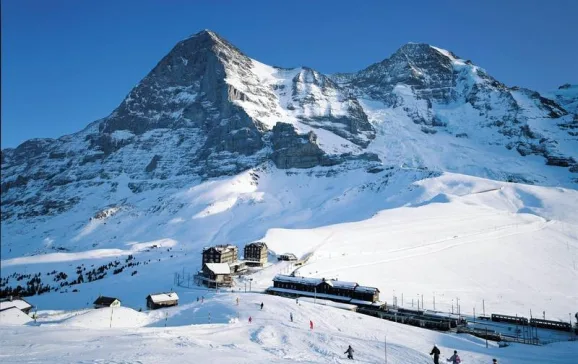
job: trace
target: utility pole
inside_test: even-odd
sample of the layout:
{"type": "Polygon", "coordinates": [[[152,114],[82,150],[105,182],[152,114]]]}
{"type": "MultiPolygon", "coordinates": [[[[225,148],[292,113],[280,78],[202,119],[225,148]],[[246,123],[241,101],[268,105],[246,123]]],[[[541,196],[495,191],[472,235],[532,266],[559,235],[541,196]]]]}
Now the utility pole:
{"type": "Polygon", "coordinates": [[[459,298],[456,298],[456,307],[458,314],[458,320],[460,317],[460,311],[459,298]]]}
{"type": "Polygon", "coordinates": [[[423,294],[421,294],[421,303],[422,309],[424,309],[423,294]]]}

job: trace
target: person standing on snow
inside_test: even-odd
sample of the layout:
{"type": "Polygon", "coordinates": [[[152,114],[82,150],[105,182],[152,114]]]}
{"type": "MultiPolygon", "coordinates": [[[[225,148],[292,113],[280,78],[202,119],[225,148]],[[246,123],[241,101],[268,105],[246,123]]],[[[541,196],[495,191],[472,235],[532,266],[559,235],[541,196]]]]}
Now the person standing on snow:
{"type": "Polygon", "coordinates": [[[290,315],[290,321],[293,322],[293,316],[291,312],[290,315]]]}
{"type": "Polygon", "coordinates": [[[453,364],[460,364],[461,362],[461,360],[459,356],[458,355],[456,350],[454,350],[454,355],[448,359],[447,360],[447,361],[452,363],[453,364]]]}
{"type": "Polygon", "coordinates": [[[252,318],[251,315],[248,319],[248,322],[251,323],[252,322],[252,318]]]}
{"type": "Polygon", "coordinates": [[[434,345],[430,353],[430,355],[433,355],[433,358],[434,364],[439,364],[439,357],[441,354],[440,350],[439,350],[435,344],[434,345]]]}
{"type": "Polygon", "coordinates": [[[346,350],[344,354],[348,354],[348,359],[353,359],[353,354],[354,350],[352,349],[351,345],[349,345],[347,350],[346,350]]]}
{"type": "Polygon", "coordinates": [[[310,328],[312,331],[313,327],[313,323],[311,319],[310,321],[310,328]]]}
{"type": "Polygon", "coordinates": [[[261,310],[262,310],[264,305],[263,302],[262,302],[260,306],[261,310]]]}

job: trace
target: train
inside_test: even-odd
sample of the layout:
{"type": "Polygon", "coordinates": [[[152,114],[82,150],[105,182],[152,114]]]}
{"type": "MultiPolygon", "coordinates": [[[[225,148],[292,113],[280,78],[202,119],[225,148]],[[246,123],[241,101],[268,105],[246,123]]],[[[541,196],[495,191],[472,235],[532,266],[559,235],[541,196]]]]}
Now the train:
{"type": "Polygon", "coordinates": [[[497,314],[492,314],[491,317],[491,321],[498,322],[502,322],[520,325],[523,326],[528,325],[529,321],[526,317],[517,316],[513,316],[497,314]]]}
{"type": "Polygon", "coordinates": [[[553,330],[570,332],[572,331],[572,327],[571,323],[567,322],[556,321],[541,319],[532,318],[529,320],[525,317],[517,316],[513,316],[497,314],[491,314],[491,321],[498,322],[502,322],[524,326],[530,325],[531,327],[535,327],[553,330]]]}
{"type": "Polygon", "coordinates": [[[561,331],[572,331],[572,327],[570,323],[566,322],[554,321],[549,320],[539,319],[532,318],[530,321],[530,325],[534,327],[536,327],[554,330],[561,331]]]}

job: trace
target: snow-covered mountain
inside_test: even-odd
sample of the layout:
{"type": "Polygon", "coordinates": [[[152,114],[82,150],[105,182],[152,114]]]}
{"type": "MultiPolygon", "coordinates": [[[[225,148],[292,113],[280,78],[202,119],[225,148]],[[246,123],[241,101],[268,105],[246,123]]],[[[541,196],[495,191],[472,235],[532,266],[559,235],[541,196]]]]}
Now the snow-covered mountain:
{"type": "MultiPolygon", "coordinates": [[[[26,271],[46,274],[58,269],[71,278],[47,277],[51,293],[40,296],[43,305],[54,306],[54,296],[68,291],[68,284],[101,265],[114,266],[113,260],[130,255],[143,265],[132,275],[126,272],[89,274],[108,281],[106,287],[97,282],[80,284],[83,294],[65,304],[80,304],[101,288],[121,293],[133,292],[139,301],[148,289],[168,289],[176,269],[199,269],[198,253],[204,245],[223,243],[243,244],[263,237],[277,252],[294,247],[302,254],[314,253],[313,264],[322,271],[335,270],[323,261],[327,249],[350,254],[355,248],[367,255],[375,249],[371,233],[376,225],[394,224],[398,211],[405,225],[412,223],[411,214],[398,209],[413,207],[421,223],[437,213],[431,204],[445,203],[447,219],[462,222],[447,226],[447,234],[454,236],[477,234],[515,247],[527,262],[537,258],[540,250],[552,265],[565,267],[550,271],[559,282],[557,294],[567,299],[554,309],[566,316],[567,304],[577,296],[564,296],[577,272],[571,267],[578,245],[576,207],[578,179],[578,122],[575,86],[565,86],[550,95],[504,85],[490,76],[486,71],[446,50],[423,44],[406,44],[390,57],[356,73],[327,75],[306,67],[291,69],[268,66],[250,58],[215,33],[204,30],[178,43],[128,95],[108,117],[95,121],[77,133],[56,139],[32,139],[13,149],[2,149],[2,287],[17,286],[16,274],[26,271]],[[509,222],[502,229],[526,229],[521,236],[536,235],[539,249],[526,251],[522,240],[491,234],[500,225],[489,216],[500,216],[509,222]],[[312,229],[299,244],[289,245],[290,238],[271,238],[276,229],[312,229]],[[457,219],[458,214],[476,215],[483,231],[472,232],[468,221],[457,219]],[[358,222],[359,239],[343,234],[342,224],[358,222]],[[566,245],[570,253],[546,247],[552,240],[566,245]],[[467,197],[487,190],[499,192],[473,200],[467,197]],[[345,247],[329,237],[333,233],[349,242],[345,247]],[[396,212],[384,220],[379,217],[386,208],[396,212]]],[[[392,239],[427,246],[429,234],[443,240],[432,224],[418,225],[426,232],[412,237],[395,235],[392,239]]],[[[473,258],[481,266],[490,261],[496,246],[482,246],[473,258]]],[[[372,283],[386,290],[401,281],[381,280],[372,283]]],[[[358,278],[375,270],[350,270],[358,278]]],[[[524,277],[528,286],[542,270],[524,277]]],[[[371,263],[386,270],[386,258],[371,263]]],[[[515,271],[504,273],[512,283],[515,271]]],[[[512,310],[525,304],[503,305],[512,310]]],[[[465,249],[478,245],[460,244],[465,249]]],[[[546,292],[539,302],[546,302],[546,292]]]]}
{"type": "Polygon", "coordinates": [[[339,164],[355,159],[378,165],[389,165],[452,171],[497,179],[539,184],[572,186],[576,184],[577,148],[575,99],[568,96],[573,87],[561,88],[553,101],[529,90],[506,87],[469,61],[462,60],[450,52],[424,44],[406,44],[390,57],[357,73],[327,76],[309,68],[285,69],[268,66],[251,59],[213,32],[204,31],[178,43],[130,93],[108,117],[94,122],[80,132],[57,139],[32,139],[13,149],[2,149],[2,219],[25,218],[62,212],[83,201],[76,187],[106,184],[112,194],[120,176],[128,177],[131,190],[138,191],[169,185],[183,186],[194,180],[235,174],[271,159],[278,168],[307,168],[339,164]]]}

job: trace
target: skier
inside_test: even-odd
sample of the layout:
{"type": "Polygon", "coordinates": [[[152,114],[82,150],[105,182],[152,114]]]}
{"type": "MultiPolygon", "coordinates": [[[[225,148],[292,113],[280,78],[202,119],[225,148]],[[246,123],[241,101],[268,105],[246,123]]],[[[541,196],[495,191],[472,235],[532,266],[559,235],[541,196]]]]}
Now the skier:
{"type": "Polygon", "coordinates": [[[346,350],[344,354],[348,354],[348,359],[354,360],[353,355],[354,350],[352,349],[351,345],[349,345],[347,350],[346,350]]]}
{"type": "Polygon", "coordinates": [[[460,364],[461,362],[461,360],[459,356],[458,355],[456,350],[454,350],[454,355],[448,359],[447,360],[447,361],[452,363],[453,364],[460,364]]]}
{"type": "Polygon", "coordinates": [[[201,299],[201,303],[205,302],[204,301],[204,296],[202,296],[201,299]]]}
{"type": "Polygon", "coordinates": [[[249,323],[253,322],[252,321],[252,317],[250,316],[248,320],[249,323]]]}
{"type": "Polygon", "coordinates": [[[313,323],[310,319],[310,329],[312,330],[314,325],[313,324],[313,323]]]}
{"type": "Polygon", "coordinates": [[[293,316],[291,312],[290,315],[290,321],[293,322],[293,316]]]}
{"type": "Polygon", "coordinates": [[[296,304],[299,304],[298,299],[297,297],[296,300],[296,304]]]}
{"type": "Polygon", "coordinates": [[[262,302],[260,306],[261,310],[262,310],[264,305],[263,302],[262,302]]]}
{"type": "Polygon", "coordinates": [[[236,304],[238,307],[239,303],[239,299],[237,296],[236,300],[236,304]]]}
{"type": "Polygon", "coordinates": [[[430,353],[430,355],[433,355],[433,358],[434,364],[439,364],[439,357],[441,353],[440,351],[435,344],[434,345],[430,353]]]}
{"type": "Polygon", "coordinates": [[[199,297],[197,295],[196,301],[199,302],[199,297]]]}

